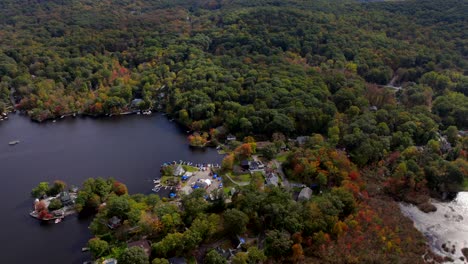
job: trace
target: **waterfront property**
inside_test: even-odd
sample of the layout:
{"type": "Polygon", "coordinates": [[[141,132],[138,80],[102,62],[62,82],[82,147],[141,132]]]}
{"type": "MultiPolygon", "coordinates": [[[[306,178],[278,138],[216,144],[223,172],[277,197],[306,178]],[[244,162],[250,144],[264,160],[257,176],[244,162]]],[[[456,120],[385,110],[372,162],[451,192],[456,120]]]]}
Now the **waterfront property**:
{"type": "Polygon", "coordinates": [[[215,172],[220,168],[219,164],[214,164],[202,163],[194,164],[191,162],[180,161],[179,163],[173,162],[166,162],[161,167],[162,178],[153,181],[155,185],[152,190],[161,196],[164,197],[174,198],[178,196],[177,193],[182,194],[189,194],[196,189],[204,189],[208,195],[215,190],[222,189],[223,187],[222,178],[215,172]],[[170,188],[169,193],[167,193],[167,188],[170,188]]]}
{"type": "Polygon", "coordinates": [[[74,207],[77,196],[77,192],[68,192],[64,191],[55,196],[45,198],[40,200],[36,199],[34,203],[34,210],[29,214],[33,217],[46,222],[53,222],[58,223],[67,216],[77,213],[74,207]]]}

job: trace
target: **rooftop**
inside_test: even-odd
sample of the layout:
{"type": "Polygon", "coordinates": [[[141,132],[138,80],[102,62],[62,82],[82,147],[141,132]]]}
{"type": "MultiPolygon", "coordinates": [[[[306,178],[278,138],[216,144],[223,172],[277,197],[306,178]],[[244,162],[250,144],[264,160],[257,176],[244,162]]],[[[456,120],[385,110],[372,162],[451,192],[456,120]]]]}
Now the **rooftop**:
{"type": "Polygon", "coordinates": [[[139,247],[143,249],[145,251],[146,255],[150,256],[151,252],[151,247],[148,240],[139,240],[137,241],[131,242],[127,244],[128,248],[135,247],[139,247]]]}

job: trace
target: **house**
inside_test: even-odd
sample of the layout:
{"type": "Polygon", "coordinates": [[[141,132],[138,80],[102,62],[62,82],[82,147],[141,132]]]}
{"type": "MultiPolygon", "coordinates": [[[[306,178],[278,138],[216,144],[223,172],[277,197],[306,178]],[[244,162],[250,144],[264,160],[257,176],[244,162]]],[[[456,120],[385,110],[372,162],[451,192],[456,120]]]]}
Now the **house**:
{"type": "Polygon", "coordinates": [[[151,248],[150,244],[148,240],[139,240],[137,241],[131,242],[127,244],[128,248],[135,247],[139,247],[143,249],[145,253],[148,257],[151,255],[151,248]]]}
{"type": "Polygon", "coordinates": [[[60,200],[63,206],[70,206],[74,204],[74,202],[70,196],[69,192],[64,191],[60,193],[60,200]]]}
{"type": "Polygon", "coordinates": [[[310,199],[312,195],[312,189],[308,188],[310,187],[306,187],[304,188],[303,188],[299,194],[298,199],[298,201],[306,201],[310,199]]]}
{"type": "Polygon", "coordinates": [[[131,101],[131,107],[134,108],[138,108],[139,104],[143,102],[143,99],[137,98],[135,98],[135,99],[131,101]]]}
{"type": "Polygon", "coordinates": [[[218,247],[215,248],[215,251],[219,254],[226,259],[230,259],[233,255],[231,251],[230,250],[226,250],[218,246],[218,247]]]}
{"type": "Polygon", "coordinates": [[[226,140],[229,141],[236,141],[237,139],[234,135],[230,134],[228,135],[227,136],[226,140]]]}
{"type": "Polygon", "coordinates": [[[305,145],[310,138],[309,136],[300,136],[296,138],[296,142],[297,142],[299,146],[305,145]]]}
{"type": "Polygon", "coordinates": [[[250,164],[248,160],[242,160],[240,163],[240,167],[241,165],[242,169],[247,170],[250,168],[250,164]]]}
{"type": "Polygon", "coordinates": [[[113,229],[118,228],[121,224],[121,219],[117,218],[119,217],[114,216],[113,217],[109,219],[107,226],[111,229],[113,229]]]}
{"type": "Polygon", "coordinates": [[[182,165],[179,164],[179,166],[178,164],[176,168],[175,166],[174,172],[174,176],[180,176],[184,174],[185,172],[185,171],[182,166],[182,165]]]}
{"type": "Polygon", "coordinates": [[[265,167],[264,164],[260,161],[250,161],[249,164],[249,170],[252,172],[258,171],[263,172],[265,167]]]}
{"type": "Polygon", "coordinates": [[[439,139],[440,144],[440,148],[443,153],[445,153],[449,152],[452,148],[451,144],[448,141],[446,136],[440,136],[439,139]]]}
{"type": "Polygon", "coordinates": [[[279,178],[278,177],[275,173],[271,172],[266,175],[265,180],[267,185],[278,186],[279,182],[279,178]]]}
{"type": "Polygon", "coordinates": [[[375,111],[373,112],[378,111],[378,107],[376,106],[373,106],[369,107],[370,112],[371,111],[375,111]]]}

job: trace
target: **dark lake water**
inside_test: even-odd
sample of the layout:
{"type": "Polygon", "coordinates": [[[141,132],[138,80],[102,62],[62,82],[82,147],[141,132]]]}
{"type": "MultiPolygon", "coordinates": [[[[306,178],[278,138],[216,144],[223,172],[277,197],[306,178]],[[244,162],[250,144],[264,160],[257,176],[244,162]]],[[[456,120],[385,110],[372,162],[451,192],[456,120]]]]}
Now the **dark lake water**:
{"type": "Polygon", "coordinates": [[[91,219],[79,219],[75,216],[66,218],[62,223],[54,225],[42,225],[28,214],[32,208],[33,199],[29,195],[32,188],[40,182],[61,179],[71,185],[79,186],[88,177],[112,177],[126,184],[130,193],[151,193],[152,179],[159,177],[159,168],[164,161],[183,160],[198,162],[220,163],[222,158],[214,149],[202,150],[193,150],[188,147],[185,133],[161,115],[116,117],[99,119],[83,118],[65,118],[54,123],[50,122],[40,124],[32,122],[26,117],[11,113],[8,121],[0,122],[0,177],[1,181],[0,204],[2,233],[0,237],[0,263],[82,263],[89,259],[89,255],[80,251],[91,236],[88,227],[91,219]],[[14,140],[21,140],[20,144],[13,146],[7,144],[14,140]]]}

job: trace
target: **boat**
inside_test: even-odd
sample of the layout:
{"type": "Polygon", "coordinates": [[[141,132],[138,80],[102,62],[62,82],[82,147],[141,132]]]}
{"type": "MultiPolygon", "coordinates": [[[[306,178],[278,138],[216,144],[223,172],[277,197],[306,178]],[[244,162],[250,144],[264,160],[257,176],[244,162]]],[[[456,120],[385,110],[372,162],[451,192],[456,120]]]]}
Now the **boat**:
{"type": "Polygon", "coordinates": [[[10,140],[9,145],[15,145],[21,142],[18,140],[13,140],[15,141],[11,141],[10,140]]]}
{"type": "Polygon", "coordinates": [[[159,179],[157,180],[153,180],[154,184],[160,184],[160,180],[159,179]]]}
{"type": "Polygon", "coordinates": [[[56,224],[60,223],[62,220],[61,218],[56,218],[58,219],[55,219],[54,223],[55,221],[55,225],[56,224]]]}

